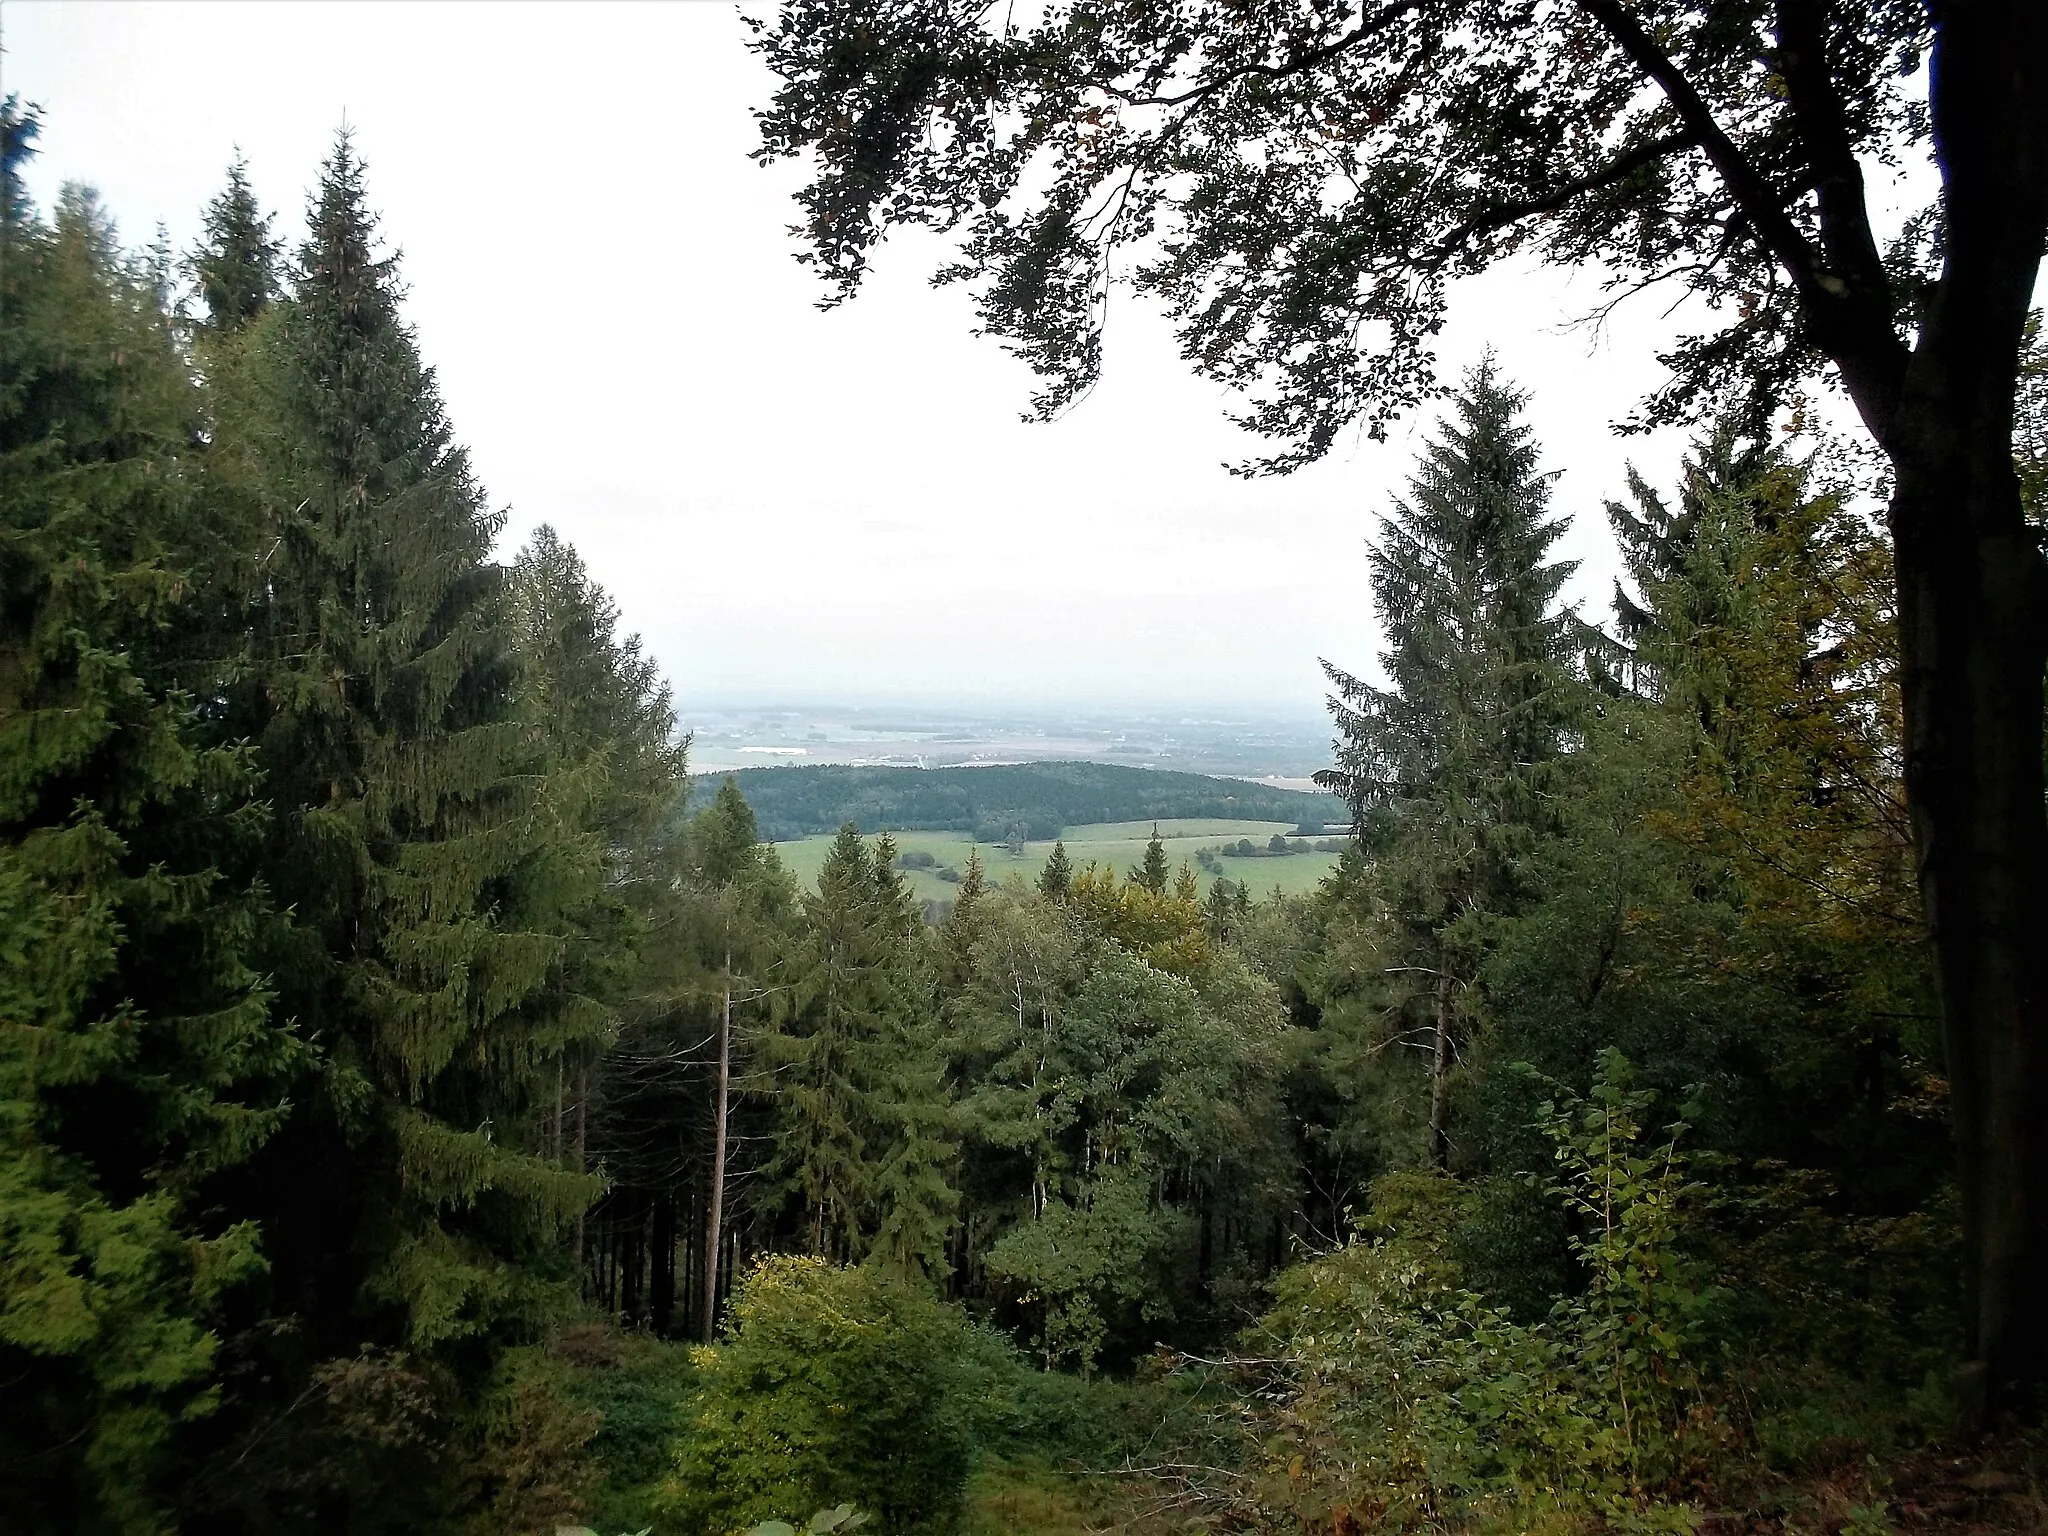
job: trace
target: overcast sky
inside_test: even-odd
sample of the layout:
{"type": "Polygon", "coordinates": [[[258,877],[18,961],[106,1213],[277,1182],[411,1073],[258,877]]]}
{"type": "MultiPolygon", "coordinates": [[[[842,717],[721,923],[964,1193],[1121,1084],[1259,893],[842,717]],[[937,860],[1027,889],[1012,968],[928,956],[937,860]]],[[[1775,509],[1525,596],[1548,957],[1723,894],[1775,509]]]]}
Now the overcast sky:
{"type": "MultiPolygon", "coordinates": [[[[1050,427],[1020,423],[1030,377],[992,343],[971,338],[967,295],[926,286],[940,249],[930,240],[892,245],[856,303],[820,313],[816,280],[792,261],[795,171],[746,159],[772,80],[745,49],[740,14],[727,4],[130,4],[4,0],[4,87],[43,107],[42,151],[29,180],[45,205],[63,180],[96,184],[133,244],[162,224],[184,249],[237,144],[280,231],[296,243],[315,170],[343,119],[354,126],[386,237],[402,251],[411,318],[490,496],[510,510],[506,553],[543,520],[574,542],[688,702],[926,696],[1117,703],[1316,706],[1323,692],[1317,656],[1366,669],[1378,642],[1364,596],[1363,538],[1408,467],[1426,418],[1379,444],[1361,440],[1286,480],[1244,483],[1220,467],[1257,446],[1227,422],[1228,394],[1188,377],[1165,326],[1127,295],[1114,305],[1105,382],[1075,413],[1050,427]]],[[[1441,356],[1455,370],[1494,346],[1510,375],[1536,392],[1530,413],[1573,526],[1565,553],[1586,562],[1574,592],[1603,612],[1613,562],[1599,505],[1620,489],[1628,457],[1667,480],[1679,445],[1668,436],[1619,440],[1607,430],[1654,382],[1666,300],[1636,299],[1598,341],[1563,324],[1598,298],[1589,274],[1495,272],[1458,288],[1441,356]]]]}

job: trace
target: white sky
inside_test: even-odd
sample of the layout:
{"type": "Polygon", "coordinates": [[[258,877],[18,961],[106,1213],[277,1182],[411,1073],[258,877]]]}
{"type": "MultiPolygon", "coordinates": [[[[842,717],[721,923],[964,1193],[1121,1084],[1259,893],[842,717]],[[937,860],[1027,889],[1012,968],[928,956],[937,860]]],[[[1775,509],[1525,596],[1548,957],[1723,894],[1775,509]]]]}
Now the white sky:
{"type": "MultiPolygon", "coordinates": [[[[130,4],[5,0],[0,85],[45,109],[31,187],[45,205],[63,180],[92,182],[138,246],[162,223],[182,250],[239,143],[276,228],[295,245],[314,172],[344,117],[354,125],[386,236],[402,250],[410,316],[491,497],[509,507],[508,552],[540,520],[571,539],[662,663],[683,702],[967,696],[996,700],[1316,707],[1323,692],[1317,656],[1367,670],[1378,642],[1365,601],[1362,540],[1413,456],[1419,422],[1282,481],[1240,482],[1219,466],[1258,447],[1226,421],[1227,393],[1189,377],[1163,324],[1126,295],[1113,311],[1106,381],[1078,411],[1051,427],[1021,424],[1030,376],[991,342],[974,340],[967,294],[927,288],[936,242],[893,245],[854,304],[821,314],[816,280],[792,260],[795,168],[761,169],[746,158],[772,79],[745,50],[739,14],[727,4],[130,4]]],[[[1629,456],[1666,481],[1679,445],[1670,435],[1620,441],[1607,430],[1655,381],[1668,297],[1633,300],[1599,344],[1561,325],[1598,296],[1590,275],[1495,272],[1458,289],[1441,356],[1458,368],[1494,345],[1510,375],[1537,393],[1530,412],[1574,525],[1564,553],[1587,561],[1575,592],[1603,611],[1613,562],[1599,503],[1619,491],[1629,456]]]]}

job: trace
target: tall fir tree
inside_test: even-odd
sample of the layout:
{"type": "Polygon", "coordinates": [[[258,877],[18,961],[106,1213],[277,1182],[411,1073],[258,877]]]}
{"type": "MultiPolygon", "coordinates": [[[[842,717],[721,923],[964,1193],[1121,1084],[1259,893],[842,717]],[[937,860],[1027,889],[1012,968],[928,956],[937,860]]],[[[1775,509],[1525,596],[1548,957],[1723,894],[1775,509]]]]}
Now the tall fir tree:
{"type": "Polygon", "coordinates": [[[1056,840],[1054,848],[1040,874],[1038,886],[1041,895],[1056,902],[1064,900],[1070,893],[1073,876],[1073,866],[1063,841],[1056,840]]]}
{"type": "Polygon", "coordinates": [[[186,261],[206,309],[210,328],[219,333],[233,333],[257,318],[280,294],[280,243],[271,235],[271,219],[262,212],[249,181],[246,161],[239,152],[229,167],[225,189],[203,210],[201,240],[186,261]]]}
{"type": "Polygon", "coordinates": [[[18,177],[36,125],[10,96],[0,111],[0,719],[0,1301],[0,1454],[10,1530],[146,1532],[165,1530],[187,1469],[186,1437],[214,1410],[228,1301],[265,1263],[263,1232],[217,1201],[220,1177],[249,1159],[278,1128],[304,1047],[274,1013],[251,954],[269,910],[251,876],[261,820],[248,753],[213,741],[195,702],[216,695],[231,639],[218,630],[209,551],[243,531],[211,504],[198,446],[198,404],[151,268],[124,256],[92,193],[67,188],[51,226],[37,218],[18,177]]]}
{"type": "Polygon", "coordinates": [[[819,874],[817,895],[805,902],[805,935],[787,1023],[769,1045],[778,1083],[777,1181],[801,1210],[804,1240],[812,1252],[844,1259],[875,1254],[900,1270],[935,1269],[942,1261],[954,1205],[948,1176],[952,1155],[927,937],[906,885],[893,867],[894,846],[885,835],[869,848],[852,825],[843,826],[819,874]]]}
{"type": "MultiPolygon", "coordinates": [[[[321,1358],[373,1347],[433,1358],[472,1340],[471,1365],[548,1296],[543,1280],[556,1233],[589,1203],[595,1182],[536,1149],[529,1128],[551,1108],[564,1039],[603,1027],[587,1008],[565,1020],[556,977],[579,910],[602,873],[603,838],[583,833],[550,776],[547,746],[513,706],[517,661],[504,573],[488,559],[500,519],[486,508],[399,306],[395,263],[381,254],[360,160],[344,134],[323,169],[292,292],[266,345],[277,423],[269,480],[277,543],[257,636],[258,748],[276,815],[266,879],[294,915],[291,937],[269,956],[285,1007],[322,1049],[323,1071],[306,1107],[261,1158],[260,1201],[275,1241],[270,1313],[306,1319],[272,1372],[281,1383],[318,1375],[321,1358]]],[[[297,1490],[280,1467],[274,1486],[322,1519],[365,1531],[396,1515],[391,1478],[411,1476],[395,1462],[330,1489],[297,1490]]],[[[256,1422],[224,1458],[298,1455],[256,1422]]],[[[261,1497],[258,1457],[223,1497],[261,1497]]]]}
{"type": "Polygon", "coordinates": [[[1370,589],[1388,644],[1381,657],[1388,685],[1377,687],[1325,661],[1338,733],[1337,766],[1317,778],[1348,800],[1358,834],[1379,856],[1377,885],[1388,916],[1390,1009],[1402,1019],[1403,1040],[1422,1047],[1429,1062],[1424,1156],[1439,1167],[1448,1160],[1448,1091],[1460,1047],[1460,1010],[1483,949],[1485,920],[1512,902],[1515,863],[1542,822],[1541,774],[1558,752],[1572,690],[1574,617],[1558,607],[1558,594],[1576,566],[1546,559],[1565,522],[1548,514],[1553,475],[1538,470],[1538,450],[1520,414],[1527,397],[1504,382],[1490,357],[1466,376],[1445,422],[1369,550],[1370,589]]]}
{"type": "Polygon", "coordinates": [[[1164,895],[1168,889],[1170,878],[1170,866],[1156,823],[1146,846],[1141,864],[1130,871],[1129,880],[1155,895],[1164,895]]]}

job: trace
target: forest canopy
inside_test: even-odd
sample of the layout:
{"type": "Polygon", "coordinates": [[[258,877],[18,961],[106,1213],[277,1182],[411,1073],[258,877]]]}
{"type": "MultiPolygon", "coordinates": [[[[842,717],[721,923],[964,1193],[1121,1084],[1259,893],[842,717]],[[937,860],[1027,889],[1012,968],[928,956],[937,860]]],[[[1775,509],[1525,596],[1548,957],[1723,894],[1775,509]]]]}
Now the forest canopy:
{"type": "MultiPolygon", "coordinates": [[[[849,821],[872,831],[958,830],[984,841],[1000,841],[1016,826],[1031,840],[1053,840],[1067,827],[1084,824],[1213,818],[1317,825],[1345,820],[1345,809],[1327,796],[1192,773],[1079,762],[1046,762],[935,769],[826,765],[750,768],[731,775],[753,810],[762,836],[777,843],[831,832],[849,821]]],[[[693,782],[699,794],[714,790],[723,775],[699,775],[693,782]]]]}
{"type": "Polygon", "coordinates": [[[1379,654],[1326,658],[1334,742],[1321,793],[1081,763],[917,772],[828,766],[694,777],[668,683],[568,539],[543,526],[514,551],[447,408],[356,145],[340,134],[288,230],[237,160],[187,252],[130,246],[89,188],[38,207],[22,180],[41,125],[14,97],[0,109],[0,1517],[27,1533],[900,1533],[1829,1532],[2025,1530],[2047,1467],[2021,1299],[2036,1269],[2031,970],[1982,975],[2039,925],[2031,875],[1965,889],[1960,937],[1947,835],[2043,820],[2041,654],[1954,605],[2044,512],[2048,371],[2037,317],[2013,331],[2004,424],[1950,461],[1924,446],[1934,353],[1974,335],[2001,389],[2004,287],[1967,185],[1935,244],[1870,271],[1853,238],[1851,161],[1951,134],[1950,178],[1990,164],[2038,258],[2033,185],[1969,135],[2042,109],[2018,12],[1670,9],[1649,33],[1605,0],[1559,9],[1055,6],[1026,26],[977,7],[794,0],[758,34],[784,85],[762,116],[767,155],[812,155],[809,252],[848,288],[892,221],[959,225],[994,320],[1066,394],[1093,376],[1099,278],[1120,231],[1172,233],[1146,283],[1178,310],[1193,363],[1234,382],[1289,368],[1256,422],[1312,455],[1330,424],[1429,406],[1402,488],[1358,509],[1379,654]],[[1521,381],[1492,356],[1436,387],[1425,357],[1444,273],[1503,254],[1549,217],[1551,255],[1706,263],[1705,292],[1759,295],[1732,329],[1674,353],[1689,443],[1597,510],[1567,505],[1521,381]],[[966,860],[944,908],[915,901],[891,827],[1045,839],[1082,822],[1212,818],[1344,827],[1330,877],[1292,897],[1175,861],[1158,829],[1128,869],[1052,853],[1031,881],[966,860]],[[1892,464],[1888,516],[1799,392],[1829,358],[1892,464]],[[1956,766],[1986,716],[1928,712],[1958,645],[2001,678],[2005,755],[1956,766]],[[1620,580],[1602,611],[1569,603],[1563,528],[1600,515],[1620,580]],[[1967,556],[1936,552],[1919,496],[1941,462],[1962,481],[1967,556]],[[1069,193],[1127,175],[1105,242],[1069,193]],[[1953,57],[1923,120],[1891,73],[1953,57]],[[774,845],[814,834],[831,845],[806,885],[774,845]],[[1980,78],[1986,37],[2012,45],[2019,86],[1980,78]],[[1325,202],[1309,169],[1335,158],[1361,202],[1325,202]],[[1390,352],[1359,351],[1359,317],[1394,326],[1390,352]]]}

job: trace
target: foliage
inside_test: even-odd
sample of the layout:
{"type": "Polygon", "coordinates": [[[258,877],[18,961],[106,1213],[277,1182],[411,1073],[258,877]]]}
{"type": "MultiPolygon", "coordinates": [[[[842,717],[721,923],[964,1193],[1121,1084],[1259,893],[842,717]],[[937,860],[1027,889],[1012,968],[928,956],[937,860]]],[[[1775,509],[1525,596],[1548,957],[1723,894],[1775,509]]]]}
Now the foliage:
{"type": "MultiPolygon", "coordinates": [[[[1587,1283],[1535,1323],[1522,1323],[1459,1284],[1438,1230],[1375,1207],[1382,1233],[1291,1274],[1259,1331],[1279,1360],[1286,1393],[1270,1425],[1257,1499],[1297,1517],[1327,1519],[1341,1506],[1358,1519],[1528,1529],[1585,1515],[1628,1529],[1692,1529],[1691,1512],[1669,1501],[1718,1445],[1716,1415],[1701,1392],[1696,1350],[1708,1297],[1683,1246],[1701,1195],[1677,1146],[1681,1125],[1652,1142],[1643,1118],[1653,1095],[1631,1088],[1627,1061],[1610,1052],[1590,1100],[1564,1095],[1544,1106],[1543,1127],[1556,1163],[1549,1191],[1580,1222],[1573,1246],[1587,1283]]],[[[1415,1189],[1396,1184],[1385,1191],[1397,1210],[1415,1211],[1415,1189]]]]}
{"type": "Polygon", "coordinates": [[[209,505],[202,467],[190,461],[198,407],[150,272],[120,257],[113,228],[90,193],[68,188],[48,227],[25,205],[14,176],[35,124],[9,98],[0,116],[9,156],[0,291],[0,835],[0,1367],[9,1382],[0,1456],[14,1470],[13,1514],[29,1529],[159,1530],[176,1479],[180,1434],[218,1408],[217,1360],[224,1302],[266,1267],[262,1235],[252,1222],[212,1210],[207,1182],[248,1161],[280,1127],[290,1081],[309,1056],[302,1035],[276,1016],[255,958],[272,906],[249,878],[261,817],[255,769],[243,745],[214,738],[195,703],[218,684],[234,642],[212,623],[221,568],[206,555],[209,505]]]}
{"type": "Polygon", "coordinates": [[[955,1359],[965,1342],[963,1324],[920,1291],[869,1267],[843,1268],[809,1257],[773,1257],[759,1262],[735,1294],[723,1343],[696,1356],[702,1383],[677,1449],[671,1507],[687,1531],[723,1533],[763,1519],[804,1520],[812,1510],[849,1501],[893,1533],[948,1529],[957,1518],[970,1465],[971,1439],[955,1359]]]}
{"type": "Polygon", "coordinates": [[[1001,842],[1013,827],[1022,827],[1031,840],[1052,840],[1067,826],[1111,822],[1217,818],[1296,822],[1325,819],[1328,801],[1322,796],[1197,774],[1078,762],[1043,762],[968,768],[911,769],[830,765],[745,769],[732,776],[753,807],[765,838],[780,842],[834,831],[849,821],[869,831],[952,830],[973,832],[978,841],[1001,842]]]}
{"type": "Polygon", "coordinates": [[[950,1228],[952,1150],[935,1039],[924,1031],[932,980],[921,921],[896,870],[894,845],[884,836],[870,849],[850,825],[843,829],[819,881],[818,896],[806,900],[794,983],[775,1032],[762,1038],[761,1050],[777,1072],[777,1151],[770,1172],[787,1200],[797,1204],[811,1253],[857,1259],[875,1252],[902,1275],[939,1264],[950,1228]]]}

